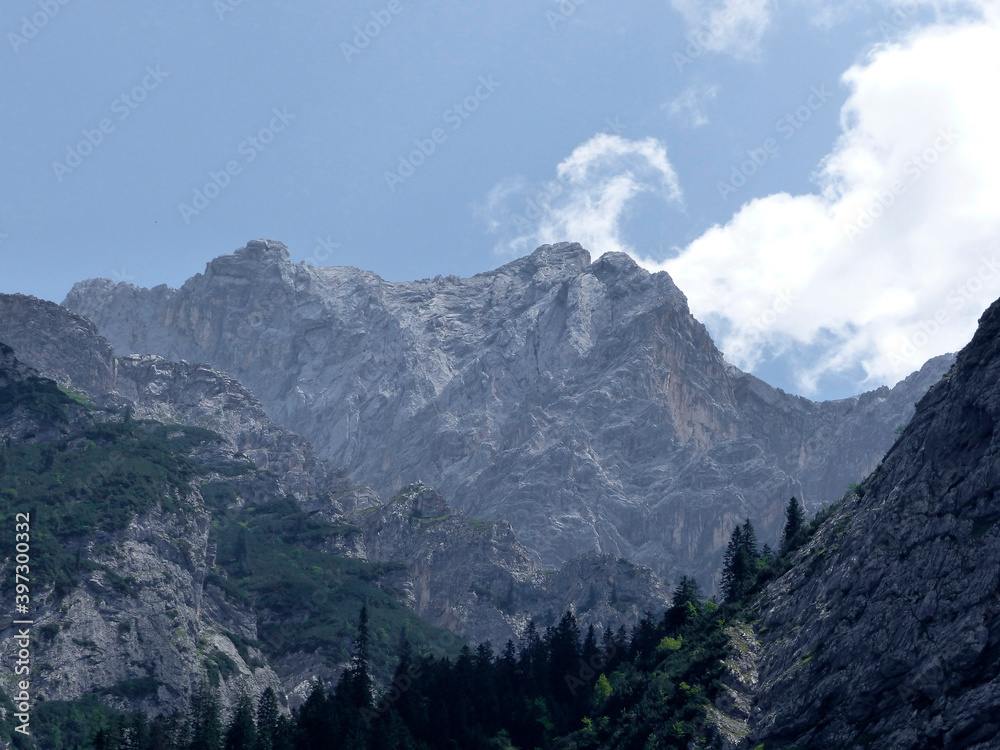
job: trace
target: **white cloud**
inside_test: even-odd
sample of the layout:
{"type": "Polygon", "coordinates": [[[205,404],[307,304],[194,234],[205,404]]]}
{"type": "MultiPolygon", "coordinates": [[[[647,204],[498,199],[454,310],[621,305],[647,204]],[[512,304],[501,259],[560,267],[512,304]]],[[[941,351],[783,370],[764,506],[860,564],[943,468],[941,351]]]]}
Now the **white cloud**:
{"type": "Polygon", "coordinates": [[[852,67],[842,78],[852,91],[841,113],[843,133],[818,171],[819,195],[770,195],[745,204],[725,226],[715,226],[664,264],[643,260],[646,267],[666,269],[687,295],[695,316],[728,322],[721,347],[735,364],[748,368],[789,348],[821,345],[824,355],[796,373],[800,387],[809,392],[825,375],[847,372],[861,364],[872,382],[896,382],[932,356],[962,347],[974,332],[978,316],[1000,291],[1000,109],[995,106],[996,75],[1000,68],[1000,31],[995,18],[984,22],[934,26],[912,32],[903,42],[878,47],[864,63],[852,67]]]}
{"type": "Polygon", "coordinates": [[[665,201],[678,203],[683,199],[677,176],[667,156],[665,147],[656,139],[630,140],[617,135],[598,134],[575,149],[557,168],[557,177],[531,194],[521,178],[505,179],[490,191],[484,204],[477,207],[476,212],[486,223],[491,232],[500,235],[499,252],[521,254],[533,250],[537,245],[570,239],[581,243],[597,255],[612,251],[629,251],[621,237],[622,225],[629,203],[639,194],[652,193],[662,196],[665,201]]]}
{"type": "Polygon", "coordinates": [[[696,86],[689,87],[673,100],[660,107],[666,109],[672,117],[680,120],[691,127],[696,128],[707,124],[709,120],[706,110],[707,104],[716,98],[718,91],[717,86],[696,86]]]}
{"type": "Polygon", "coordinates": [[[761,38],[771,25],[774,0],[672,0],[671,4],[684,18],[689,28],[688,38],[700,53],[705,50],[717,53],[725,53],[737,58],[751,58],[757,55],[761,38]]]}

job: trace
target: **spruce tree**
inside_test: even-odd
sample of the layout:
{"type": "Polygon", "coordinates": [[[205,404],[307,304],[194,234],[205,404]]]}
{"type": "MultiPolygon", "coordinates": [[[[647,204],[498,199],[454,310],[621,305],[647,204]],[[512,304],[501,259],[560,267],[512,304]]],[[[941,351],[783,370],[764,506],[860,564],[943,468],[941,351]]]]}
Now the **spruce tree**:
{"type": "Polygon", "coordinates": [[[743,545],[744,551],[748,559],[754,561],[759,557],[759,550],[757,536],[754,528],[749,518],[747,518],[743,526],[743,545]]]}
{"type": "Polygon", "coordinates": [[[226,732],[224,746],[225,750],[254,750],[256,743],[256,727],[254,721],[253,705],[249,696],[244,693],[240,697],[226,732]]]}
{"type": "Polygon", "coordinates": [[[253,750],[274,750],[274,741],[279,715],[276,694],[272,688],[268,686],[262,694],[258,703],[256,718],[256,738],[253,750]]]}
{"type": "Polygon", "coordinates": [[[721,588],[725,601],[735,601],[739,596],[746,577],[745,560],[743,553],[743,529],[740,525],[733,528],[724,558],[724,563],[721,578],[721,588]]]}
{"type": "Polygon", "coordinates": [[[358,634],[355,644],[355,649],[351,677],[354,707],[359,711],[371,708],[371,700],[373,684],[370,672],[370,639],[367,607],[363,604],[359,617],[358,634]]]}
{"type": "Polygon", "coordinates": [[[786,520],[784,525],[779,555],[784,556],[795,551],[802,543],[805,530],[805,513],[803,507],[796,498],[792,497],[787,505],[785,515],[786,520]]]}
{"type": "Polygon", "coordinates": [[[198,688],[191,695],[191,716],[192,738],[190,750],[219,750],[221,745],[223,732],[218,701],[214,693],[206,682],[202,682],[198,688]]]}
{"type": "Polygon", "coordinates": [[[741,602],[752,588],[756,581],[759,572],[760,554],[757,544],[757,537],[751,522],[748,518],[743,525],[734,528],[725,556],[722,574],[722,590],[726,602],[741,602]]]}
{"type": "Polygon", "coordinates": [[[685,607],[688,603],[692,603],[696,605],[700,602],[701,598],[700,590],[697,582],[694,578],[684,575],[681,579],[673,593],[671,603],[673,607],[685,607]]]}

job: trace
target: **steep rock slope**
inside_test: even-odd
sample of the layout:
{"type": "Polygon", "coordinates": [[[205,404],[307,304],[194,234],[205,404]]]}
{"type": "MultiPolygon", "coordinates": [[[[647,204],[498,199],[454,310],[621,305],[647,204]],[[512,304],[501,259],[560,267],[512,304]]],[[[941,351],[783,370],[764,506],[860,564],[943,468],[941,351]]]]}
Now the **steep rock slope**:
{"type": "Polygon", "coordinates": [[[508,638],[517,641],[530,619],[543,628],[555,623],[561,613],[572,609],[583,626],[592,625],[599,634],[607,625],[632,627],[647,611],[659,612],[669,607],[669,590],[650,570],[622,559],[592,553],[575,558],[556,571],[543,571],[525,547],[517,541],[508,521],[475,521],[449,506],[437,491],[417,483],[407,487],[383,506],[355,511],[347,520],[361,528],[366,559],[379,562],[406,561],[409,574],[406,587],[408,602],[415,611],[431,623],[465,635],[474,643],[489,640],[499,648],[508,638]]]}
{"type": "Polygon", "coordinates": [[[309,439],[325,457],[388,496],[414,481],[429,482],[473,517],[507,519],[522,542],[545,564],[556,565],[589,549],[630,558],[672,578],[693,572],[710,585],[730,528],[749,515],[767,536],[775,537],[783,504],[793,493],[812,506],[841,496],[849,482],[861,478],[892,443],[894,429],[912,413],[912,405],[949,364],[938,360],[903,384],[837,402],[815,403],[786,394],[726,364],[703,326],[690,315],[684,296],[665,273],[650,275],[624,254],[607,254],[595,262],[579,244],[545,245],[527,257],[468,279],[451,277],[395,284],[358,269],[293,265],[283,244],[259,239],[215,260],[178,290],[161,286],[148,290],[98,279],[76,285],[63,304],[92,318],[119,351],[156,353],[169,358],[202,361],[233,374],[254,391],[273,418],[309,439]]]}
{"type": "MultiPolygon", "coordinates": [[[[218,685],[224,702],[233,702],[242,688],[256,695],[268,685],[281,690],[281,681],[269,666],[250,667],[233,644],[233,632],[255,641],[257,633],[252,613],[224,601],[220,591],[205,586],[209,546],[209,515],[190,481],[165,483],[161,490],[163,503],[149,504],[125,522],[109,523],[117,508],[102,497],[108,488],[125,481],[129,470],[144,463],[129,452],[115,450],[113,437],[100,437],[123,427],[119,416],[90,410],[58,391],[53,383],[18,361],[11,348],[0,344],[0,478],[4,516],[27,511],[31,513],[31,594],[29,614],[35,623],[32,633],[32,696],[43,700],[72,699],[96,691],[119,701],[127,695],[135,706],[151,708],[183,704],[197,675],[204,674],[204,659],[224,654],[234,673],[218,685]],[[30,482],[36,472],[46,476],[35,463],[18,483],[18,455],[35,446],[45,463],[57,461],[86,468],[79,476],[57,475],[60,492],[68,486],[75,506],[56,509],[29,500],[30,482]],[[89,505],[99,513],[85,538],[71,533],[65,520],[89,505]],[[77,558],[61,559],[75,545],[77,558]]],[[[176,450],[177,465],[196,454],[219,467],[219,456],[203,439],[195,437],[186,448],[176,450]]],[[[0,652],[8,660],[15,649],[12,626],[4,632],[0,652]]],[[[5,675],[2,687],[12,696],[16,677],[5,675]]],[[[242,652],[252,664],[260,652],[253,649],[242,652]]],[[[1,566],[9,576],[11,562],[8,557],[1,566]]],[[[173,439],[189,440],[177,430],[173,439]]]]}
{"type": "Polygon", "coordinates": [[[816,747],[900,749],[907,748],[996,748],[1000,731],[1000,433],[1000,300],[981,317],[979,330],[948,375],[919,402],[914,418],[874,475],[826,521],[789,573],[770,586],[761,606],[763,651],[750,746],[766,740],[769,748],[816,747]]]}
{"type": "MultiPolygon", "coordinates": [[[[400,592],[400,599],[429,621],[475,641],[490,640],[498,645],[519,635],[529,618],[544,624],[570,606],[580,613],[582,621],[600,628],[607,623],[633,625],[646,610],[660,611],[669,599],[662,583],[648,570],[610,557],[577,561],[557,572],[545,572],[515,537],[508,523],[475,521],[448,507],[443,497],[429,488],[411,489],[386,503],[370,488],[352,484],[341,471],[318,457],[309,442],[270,421],[259,401],[233,378],[202,365],[172,362],[151,354],[117,357],[91,321],[54,304],[22,295],[0,295],[0,339],[10,342],[23,359],[44,374],[87,395],[97,406],[130,410],[134,417],[210,429],[225,439],[214,448],[222,462],[236,460],[272,477],[269,481],[241,482],[238,497],[252,506],[290,495],[311,515],[346,528],[346,533],[328,536],[321,547],[327,553],[396,566],[390,585],[400,592]]],[[[315,665],[307,660],[289,676],[304,682],[315,665]]]]}

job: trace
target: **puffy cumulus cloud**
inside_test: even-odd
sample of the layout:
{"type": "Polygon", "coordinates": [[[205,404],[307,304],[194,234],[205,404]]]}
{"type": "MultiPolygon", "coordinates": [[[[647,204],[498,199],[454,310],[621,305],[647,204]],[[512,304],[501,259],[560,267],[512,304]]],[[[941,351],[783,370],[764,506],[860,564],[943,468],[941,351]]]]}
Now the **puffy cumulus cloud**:
{"type": "Polygon", "coordinates": [[[852,91],[841,112],[842,134],[817,173],[819,194],[766,196],[745,204],[726,225],[713,227],[665,263],[639,259],[650,269],[666,269],[688,296],[693,313],[704,320],[723,320],[721,347],[736,364],[749,368],[790,350],[821,350],[821,356],[795,372],[800,388],[811,393],[824,377],[864,368],[870,383],[893,383],[933,356],[962,347],[974,332],[979,315],[1000,292],[1000,109],[995,106],[995,78],[1000,66],[1000,24],[987,14],[984,20],[937,25],[913,31],[901,42],[879,47],[842,77],[852,91]]]}
{"type": "Polygon", "coordinates": [[[737,58],[753,58],[758,54],[761,39],[771,24],[774,8],[773,0],[687,0],[671,0],[672,7],[684,17],[689,29],[688,38],[697,56],[705,51],[728,54],[737,58]]]}
{"type": "Polygon", "coordinates": [[[659,195],[667,202],[681,203],[682,195],[677,176],[667,156],[666,148],[656,139],[630,140],[617,135],[598,134],[578,147],[558,165],[556,178],[533,190],[520,177],[510,178],[496,185],[476,211],[489,230],[501,238],[496,250],[504,254],[524,254],[541,244],[557,242],[570,238],[581,243],[597,255],[612,251],[626,251],[630,249],[621,238],[623,221],[630,202],[640,194],[651,193],[659,195]]]}

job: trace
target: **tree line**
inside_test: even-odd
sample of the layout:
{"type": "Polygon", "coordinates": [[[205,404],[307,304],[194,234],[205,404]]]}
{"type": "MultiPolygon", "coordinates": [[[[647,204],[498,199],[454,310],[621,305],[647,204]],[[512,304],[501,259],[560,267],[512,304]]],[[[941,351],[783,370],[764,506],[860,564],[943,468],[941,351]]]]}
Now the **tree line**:
{"type": "Polygon", "coordinates": [[[750,520],[734,528],[726,551],[721,580],[722,600],[704,599],[695,580],[685,575],[673,592],[671,606],[656,619],[648,612],[631,630],[606,628],[599,637],[592,626],[583,631],[571,611],[543,631],[530,621],[517,644],[509,640],[498,654],[489,643],[464,647],[455,659],[415,653],[407,639],[401,638],[397,665],[389,685],[379,691],[371,674],[371,641],[368,608],[361,607],[351,663],[333,687],[317,682],[302,705],[288,714],[280,712],[275,692],[267,688],[256,703],[243,695],[225,722],[216,696],[206,683],[194,691],[188,712],[148,720],[143,714],[119,715],[98,730],[89,746],[96,750],[481,750],[598,748],[604,746],[629,750],[649,747],[686,748],[710,739],[704,712],[718,692],[730,641],[725,628],[743,619],[746,606],[767,580],[786,570],[793,553],[807,540],[819,522],[808,523],[800,503],[794,497],[788,504],[779,550],[760,545],[750,520]]]}

